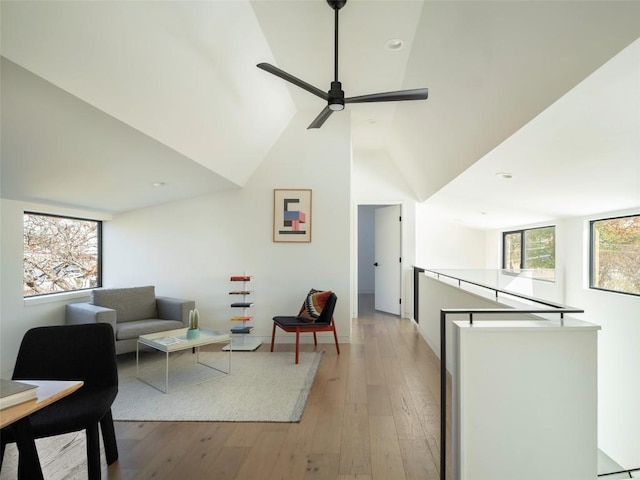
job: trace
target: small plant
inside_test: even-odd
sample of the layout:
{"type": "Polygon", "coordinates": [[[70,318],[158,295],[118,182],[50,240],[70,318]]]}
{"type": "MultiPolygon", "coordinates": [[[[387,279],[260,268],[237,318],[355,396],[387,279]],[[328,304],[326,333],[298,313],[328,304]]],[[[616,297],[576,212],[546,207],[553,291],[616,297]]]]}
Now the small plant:
{"type": "Polygon", "coordinates": [[[189,311],[189,329],[194,330],[198,330],[199,328],[199,313],[197,309],[194,309],[189,311]]]}

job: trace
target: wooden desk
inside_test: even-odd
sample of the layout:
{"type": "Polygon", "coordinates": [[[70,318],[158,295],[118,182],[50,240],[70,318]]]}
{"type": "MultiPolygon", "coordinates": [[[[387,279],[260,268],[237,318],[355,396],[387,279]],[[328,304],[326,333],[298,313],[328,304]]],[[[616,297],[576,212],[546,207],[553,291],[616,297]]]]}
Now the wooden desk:
{"type": "Polygon", "coordinates": [[[25,478],[37,480],[44,480],[29,419],[29,415],[69,395],[77,390],[83,385],[83,381],[56,381],[34,380],[23,380],[23,382],[37,385],[37,398],[5,409],[0,410],[0,429],[11,424],[15,435],[17,445],[24,469],[25,478]]]}

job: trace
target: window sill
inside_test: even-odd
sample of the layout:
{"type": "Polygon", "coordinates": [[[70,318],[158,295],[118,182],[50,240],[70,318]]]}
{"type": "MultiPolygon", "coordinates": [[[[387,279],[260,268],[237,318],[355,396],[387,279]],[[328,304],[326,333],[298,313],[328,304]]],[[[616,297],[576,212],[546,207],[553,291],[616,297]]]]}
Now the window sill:
{"type": "Polygon", "coordinates": [[[68,303],[69,300],[74,300],[80,298],[86,298],[87,301],[90,300],[92,289],[69,292],[64,292],[39,296],[30,297],[24,298],[24,306],[32,306],[44,304],[61,302],[68,303]]]}

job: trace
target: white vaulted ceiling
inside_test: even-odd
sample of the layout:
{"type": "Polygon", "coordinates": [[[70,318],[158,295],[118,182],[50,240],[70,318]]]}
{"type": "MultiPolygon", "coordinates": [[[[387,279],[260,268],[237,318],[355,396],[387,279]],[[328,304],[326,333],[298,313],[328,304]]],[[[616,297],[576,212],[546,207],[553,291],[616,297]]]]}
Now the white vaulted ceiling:
{"type": "MultiPolygon", "coordinates": [[[[333,76],[333,13],[324,0],[294,1],[4,1],[0,2],[2,70],[2,197],[118,212],[229,188],[241,188],[251,177],[297,110],[312,121],[324,106],[323,101],[255,67],[258,62],[268,62],[326,91],[333,76]],[[150,187],[153,181],[166,181],[164,189],[150,187]]],[[[387,150],[418,202],[432,198],[450,206],[446,193],[467,175],[484,175],[495,167],[485,157],[508,139],[511,152],[525,149],[530,160],[551,156],[547,149],[558,145],[522,133],[528,124],[640,36],[640,1],[404,1],[350,0],[340,13],[340,76],[346,96],[428,86],[431,97],[425,102],[350,105],[354,153],[387,150]],[[385,48],[386,41],[400,37],[405,45],[395,52],[385,48]],[[486,172],[476,172],[486,162],[486,172]]],[[[597,123],[575,125],[585,132],[597,129],[598,115],[611,98],[588,91],[573,104],[590,107],[579,115],[597,123]]],[[[502,156],[500,168],[507,169],[512,165],[502,156]]],[[[571,138],[580,138],[580,131],[573,129],[571,138]]],[[[317,132],[302,130],[300,138],[317,132]]],[[[558,168],[557,176],[566,175],[565,168],[558,168]]],[[[463,217],[463,211],[448,214],[463,217]]]]}

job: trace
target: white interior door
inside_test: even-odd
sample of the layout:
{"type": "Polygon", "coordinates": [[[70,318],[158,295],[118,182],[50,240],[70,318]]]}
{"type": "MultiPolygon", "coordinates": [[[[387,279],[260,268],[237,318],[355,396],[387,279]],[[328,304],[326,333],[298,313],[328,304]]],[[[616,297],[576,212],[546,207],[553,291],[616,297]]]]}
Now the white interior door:
{"type": "Polygon", "coordinates": [[[391,206],[378,208],[375,213],[375,309],[396,315],[400,315],[401,268],[401,206],[396,204],[391,206]]]}

